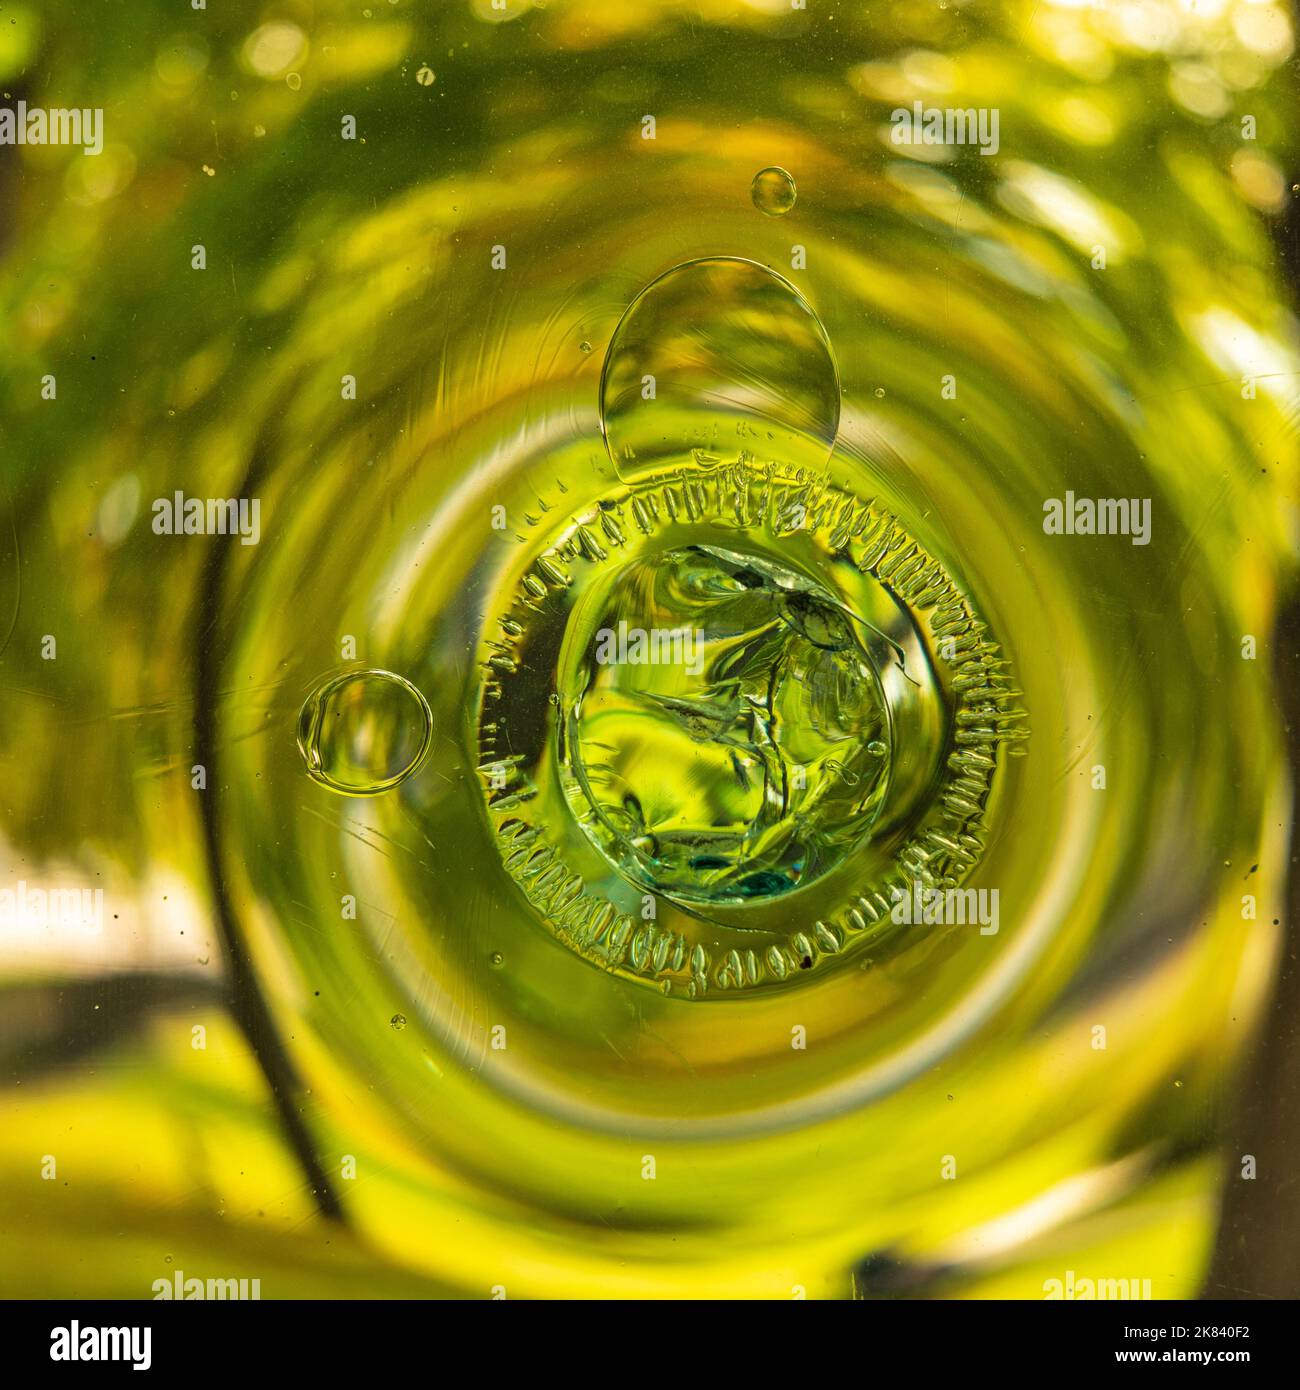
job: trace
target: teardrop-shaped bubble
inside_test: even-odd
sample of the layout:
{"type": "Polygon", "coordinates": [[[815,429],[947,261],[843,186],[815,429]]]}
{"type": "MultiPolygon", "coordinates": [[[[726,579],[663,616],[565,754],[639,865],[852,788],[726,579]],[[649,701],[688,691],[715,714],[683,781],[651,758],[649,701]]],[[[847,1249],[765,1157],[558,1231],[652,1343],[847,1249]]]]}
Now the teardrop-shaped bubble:
{"type": "Polygon", "coordinates": [[[428,751],[432,735],[432,712],[423,694],[405,678],[381,669],[352,671],[322,680],[303,703],[298,722],[297,742],[310,777],[335,792],[351,796],[373,796],[392,789],[414,772],[428,751]]]}
{"type": "Polygon", "coordinates": [[[839,424],[840,392],[838,373],[827,334],[813,309],[794,285],[768,268],[743,258],[704,258],[679,265],[655,280],[633,301],[616,328],[605,359],[600,388],[601,427],[614,465],[623,477],[697,448],[731,458],[744,449],[760,458],[779,457],[786,462],[820,467],[830,453],[839,424]]]}

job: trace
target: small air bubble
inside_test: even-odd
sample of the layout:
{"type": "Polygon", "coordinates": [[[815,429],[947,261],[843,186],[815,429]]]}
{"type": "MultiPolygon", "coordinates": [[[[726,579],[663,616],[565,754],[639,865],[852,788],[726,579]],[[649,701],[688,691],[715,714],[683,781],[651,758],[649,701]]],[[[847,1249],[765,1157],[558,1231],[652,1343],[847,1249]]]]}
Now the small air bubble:
{"type": "Polygon", "coordinates": [[[616,471],[635,459],[637,471],[690,450],[702,440],[730,437],[763,438],[768,448],[785,454],[787,462],[821,463],[830,454],[839,424],[840,384],[829,340],[817,315],[795,286],[767,267],[733,256],[688,261],[661,275],[636,297],[618,324],[606,352],[600,399],[602,431],[616,471]]]}
{"type": "Polygon", "coordinates": [[[390,1020],[390,1025],[394,1030],[399,1031],[405,1027],[407,1021],[405,1016],[400,1013],[395,1013],[390,1020]]]}
{"type": "Polygon", "coordinates": [[[298,719],[297,742],[310,778],[333,791],[350,796],[372,796],[392,789],[414,772],[427,753],[432,735],[432,713],[422,693],[404,678],[383,670],[362,670],[329,677],[318,684],[304,701],[298,719]]]}
{"type": "Polygon", "coordinates": [[[791,210],[796,203],[797,193],[794,178],[783,168],[772,166],[759,171],[754,177],[751,186],[751,197],[755,207],[766,215],[775,217],[783,215],[791,210]]]}

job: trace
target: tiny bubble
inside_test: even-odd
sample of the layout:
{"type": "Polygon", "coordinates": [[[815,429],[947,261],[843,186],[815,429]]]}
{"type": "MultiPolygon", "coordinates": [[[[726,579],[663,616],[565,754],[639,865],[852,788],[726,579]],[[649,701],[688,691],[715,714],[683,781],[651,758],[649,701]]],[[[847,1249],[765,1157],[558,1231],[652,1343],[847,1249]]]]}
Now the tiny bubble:
{"type": "Polygon", "coordinates": [[[395,1030],[399,1031],[405,1027],[407,1019],[400,1013],[395,1013],[390,1020],[390,1026],[395,1030]]]}

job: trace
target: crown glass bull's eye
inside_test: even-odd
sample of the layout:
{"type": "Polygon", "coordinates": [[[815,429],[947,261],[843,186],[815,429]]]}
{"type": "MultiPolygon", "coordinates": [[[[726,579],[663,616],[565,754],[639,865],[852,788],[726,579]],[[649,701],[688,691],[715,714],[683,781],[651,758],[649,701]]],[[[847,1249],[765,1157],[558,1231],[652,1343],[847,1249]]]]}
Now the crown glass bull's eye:
{"type": "Polygon", "coordinates": [[[845,490],[742,456],[728,465],[699,452],[595,503],[587,513],[532,538],[484,645],[478,722],[480,770],[503,861],[538,915],[561,940],[601,965],[687,996],[789,984],[869,943],[881,949],[898,933],[892,908],[916,886],[954,886],[980,857],[983,811],[1002,742],[1016,738],[1014,692],[996,648],[943,567],[916,544],[894,516],[845,490]]]}

